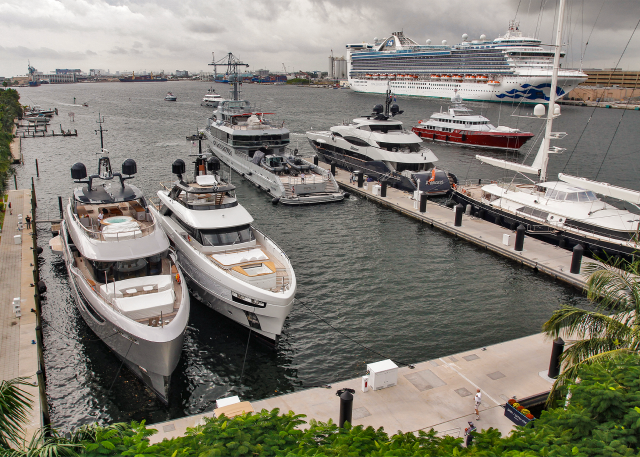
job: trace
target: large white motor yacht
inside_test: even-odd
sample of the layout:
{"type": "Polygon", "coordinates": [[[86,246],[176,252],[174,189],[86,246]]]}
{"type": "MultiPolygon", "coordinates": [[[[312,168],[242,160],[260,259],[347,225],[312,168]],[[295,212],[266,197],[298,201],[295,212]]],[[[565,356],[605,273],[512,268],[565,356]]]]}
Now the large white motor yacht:
{"type": "Polygon", "coordinates": [[[231,100],[221,102],[208,120],[208,124],[204,132],[211,151],[224,163],[273,197],[272,202],[290,205],[300,205],[335,202],[342,201],[345,197],[331,173],[324,169],[297,156],[297,151],[288,151],[287,146],[290,141],[290,131],[284,127],[284,122],[274,122],[268,116],[274,113],[265,113],[253,108],[247,100],[239,100],[237,65],[231,85],[231,100]]]}
{"type": "Polygon", "coordinates": [[[353,120],[350,124],[331,127],[329,131],[309,131],[306,135],[320,160],[350,171],[359,171],[379,181],[386,180],[389,185],[408,192],[420,191],[433,196],[446,194],[451,188],[451,183],[456,181],[455,175],[436,168],[433,163],[439,160],[432,151],[426,147],[422,139],[412,131],[405,130],[401,121],[395,119],[395,116],[402,113],[397,104],[392,104],[393,96],[387,91],[385,106],[378,104],[374,106],[373,113],[353,120]]]}
{"type": "Polygon", "coordinates": [[[127,159],[122,166],[122,173],[112,173],[109,157],[105,154],[99,160],[98,173],[87,177],[86,167],[81,163],[74,164],[71,170],[72,179],[85,186],[76,188],[65,209],[59,236],[51,240],[50,246],[64,257],[79,311],[90,328],[164,403],[168,402],[170,378],[181,356],[183,339],[190,312],[189,290],[181,282],[181,271],[176,263],[176,255],[170,248],[168,238],[157,225],[140,190],[134,186],[126,183],[137,172],[135,160],[127,159]]]}
{"type": "Polygon", "coordinates": [[[200,106],[206,106],[210,107],[217,108],[221,102],[226,100],[212,88],[210,88],[203,98],[200,106]]]}
{"type": "Polygon", "coordinates": [[[149,206],[177,250],[179,262],[184,272],[187,284],[195,297],[219,313],[250,329],[274,345],[282,331],[284,321],[292,309],[296,288],[296,278],[291,264],[285,253],[269,238],[252,226],[253,219],[246,209],[239,204],[234,194],[235,187],[222,181],[216,173],[220,168],[220,160],[210,155],[206,159],[204,155],[198,155],[195,162],[195,171],[192,180],[183,180],[186,166],[183,160],[177,159],[172,167],[174,173],[178,175],[178,180],[158,193],[160,201],[159,207],[149,206]],[[214,173],[207,174],[206,169],[214,173]]]}

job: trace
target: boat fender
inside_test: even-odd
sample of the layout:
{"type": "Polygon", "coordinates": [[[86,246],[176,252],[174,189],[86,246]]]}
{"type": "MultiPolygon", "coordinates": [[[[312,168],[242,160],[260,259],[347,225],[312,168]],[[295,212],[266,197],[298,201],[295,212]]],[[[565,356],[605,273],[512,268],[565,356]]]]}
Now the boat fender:
{"type": "Polygon", "coordinates": [[[175,278],[178,284],[182,283],[181,282],[180,274],[178,273],[176,273],[175,278]]]}
{"type": "Polygon", "coordinates": [[[348,192],[344,192],[344,198],[346,199],[350,198],[351,194],[348,192]]]}
{"type": "Polygon", "coordinates": [[[38,292],[41,293],[41,294],[46,292],[48,290],[44,281],[40,280],[37,284],[38,292]]]}
{"type": "Polygon", "coordinates": [[[279,203],[280,199],[281,198],[276,197],[274,198],[273,198],[271,202],[272,202],[273,205],[277,205],[279,203]]]}

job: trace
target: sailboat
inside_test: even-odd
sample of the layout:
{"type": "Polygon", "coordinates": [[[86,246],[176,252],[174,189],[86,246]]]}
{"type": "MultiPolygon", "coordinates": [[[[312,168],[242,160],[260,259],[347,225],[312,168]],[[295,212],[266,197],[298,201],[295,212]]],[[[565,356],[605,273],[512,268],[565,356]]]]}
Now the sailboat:
{"type": "MultiPolygon", "coordinates": [[[[569,249],[580,243],[588,254],[595,256],[607,255],[631,258],[639,248],[640,216],[627,210],[620,209],[600,199],[598,195],[609,197],[628,202],[637,207],[640,203],[640,192],[606,183],[560,173],[557,181],[548,181],[547,169],[550,154],[563,152],[562,148],[550,146],[550,141],[566,137],[566,132],[552,132],[553,119],[560,115],[560,107],[555,104],[565,0],[561,0],[556,34],[554,64],[546,121],[545,135],[533,163],[529,165],[479,155],[475,156],[480,162],[504,169],[514,171],[528,180],[523,184],[513,180],[503,182],[493,181],[488,184],[460,185],[453,191],[453,200],[464,205],[471,205],[471,214],[507,227],[513,230],[522,223],[527,234],[569,249]],[[538,180],[531,179],[527,175],[534,175],[538,180]]],[[[537,105],[534,109],[534,115],[541,117],[545,115],[545,105],[537,105]]]]}

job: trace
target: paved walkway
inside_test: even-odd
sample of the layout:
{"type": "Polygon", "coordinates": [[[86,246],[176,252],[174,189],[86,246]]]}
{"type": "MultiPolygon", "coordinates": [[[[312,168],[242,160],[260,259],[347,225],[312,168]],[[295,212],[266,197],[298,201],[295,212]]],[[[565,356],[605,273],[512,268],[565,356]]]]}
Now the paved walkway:
{"type": "MultiPolygon", "coordinates": [[[[398,431],[407,432],[434,428],[443,435],[461,437],[470,420],[480,429],[496,428],[506,435],[513,429],[513,423],[504,416],[503,404],[511,397],[523,398],[549,391],[553,382],[545,376],[549,366],[552,343],[541,334],[530,336],[417,364],[414,369],[403,367],[398,370],[398,385],[377,391],[361,392],[361,377],[336,383],[329,389],[315,388],[253,402],[252,406],[256,410],[279,408],[283,414],[291,410],[298,414],[305,414],[307,423],[312,419],[325,422],[332,418],[336,423],[339,418],[339,401],[334,392],[347,386],[355,390],[353,409],[353,425],[383,427],[388,434],[392,435],[398,431]],[[474,416],[474,396],[477,388],[481,389],[483,396],[479,422],[474,416]]],[[[152,425],[159,433],[151,437],[152,443],[184,434],[186,428],[195,426],[206,416],[212,416],[210,412],[152,425]]]]}
{"type": "MultiPolygon", "coordinates": [[[[31,213],[31,192],[26,190],[8,191],[8,199],[12,207],[12,214],[6,211],[0,243],[0,380],[7,380],[19,377],[28,377],[28,382],[35,383],[38,366],[36,345],[31,343],[35,338],[36,317],[30,310],[35,307],[34,300],[33,276],[32,230],[18,231],[18,214],[25,216],[31,213]],[[22,318],[17,319],[13,313],[12,304],[14,297],[21,297],[22,318]],[[22,245],[14,245],[14,237],[17,233],[22,235],[22,245]]],[[[23,387],[31,395],[33,400],[31,414],[27,428],[27,440],[41,426],[39,396],[38,385],[23,387]]]]}

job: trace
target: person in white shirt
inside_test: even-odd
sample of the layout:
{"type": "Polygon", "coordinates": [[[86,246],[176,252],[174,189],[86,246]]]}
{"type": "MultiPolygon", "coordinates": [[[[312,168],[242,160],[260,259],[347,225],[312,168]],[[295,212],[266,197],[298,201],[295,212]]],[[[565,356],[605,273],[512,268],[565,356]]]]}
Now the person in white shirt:
{"type": "Polygon", "coordinates": [[[479,407],[481,403],[482,393],[481,395],[481,391],[478,387],[475,397],[475,409],[476,419],[479,420],[479,407]]]}

